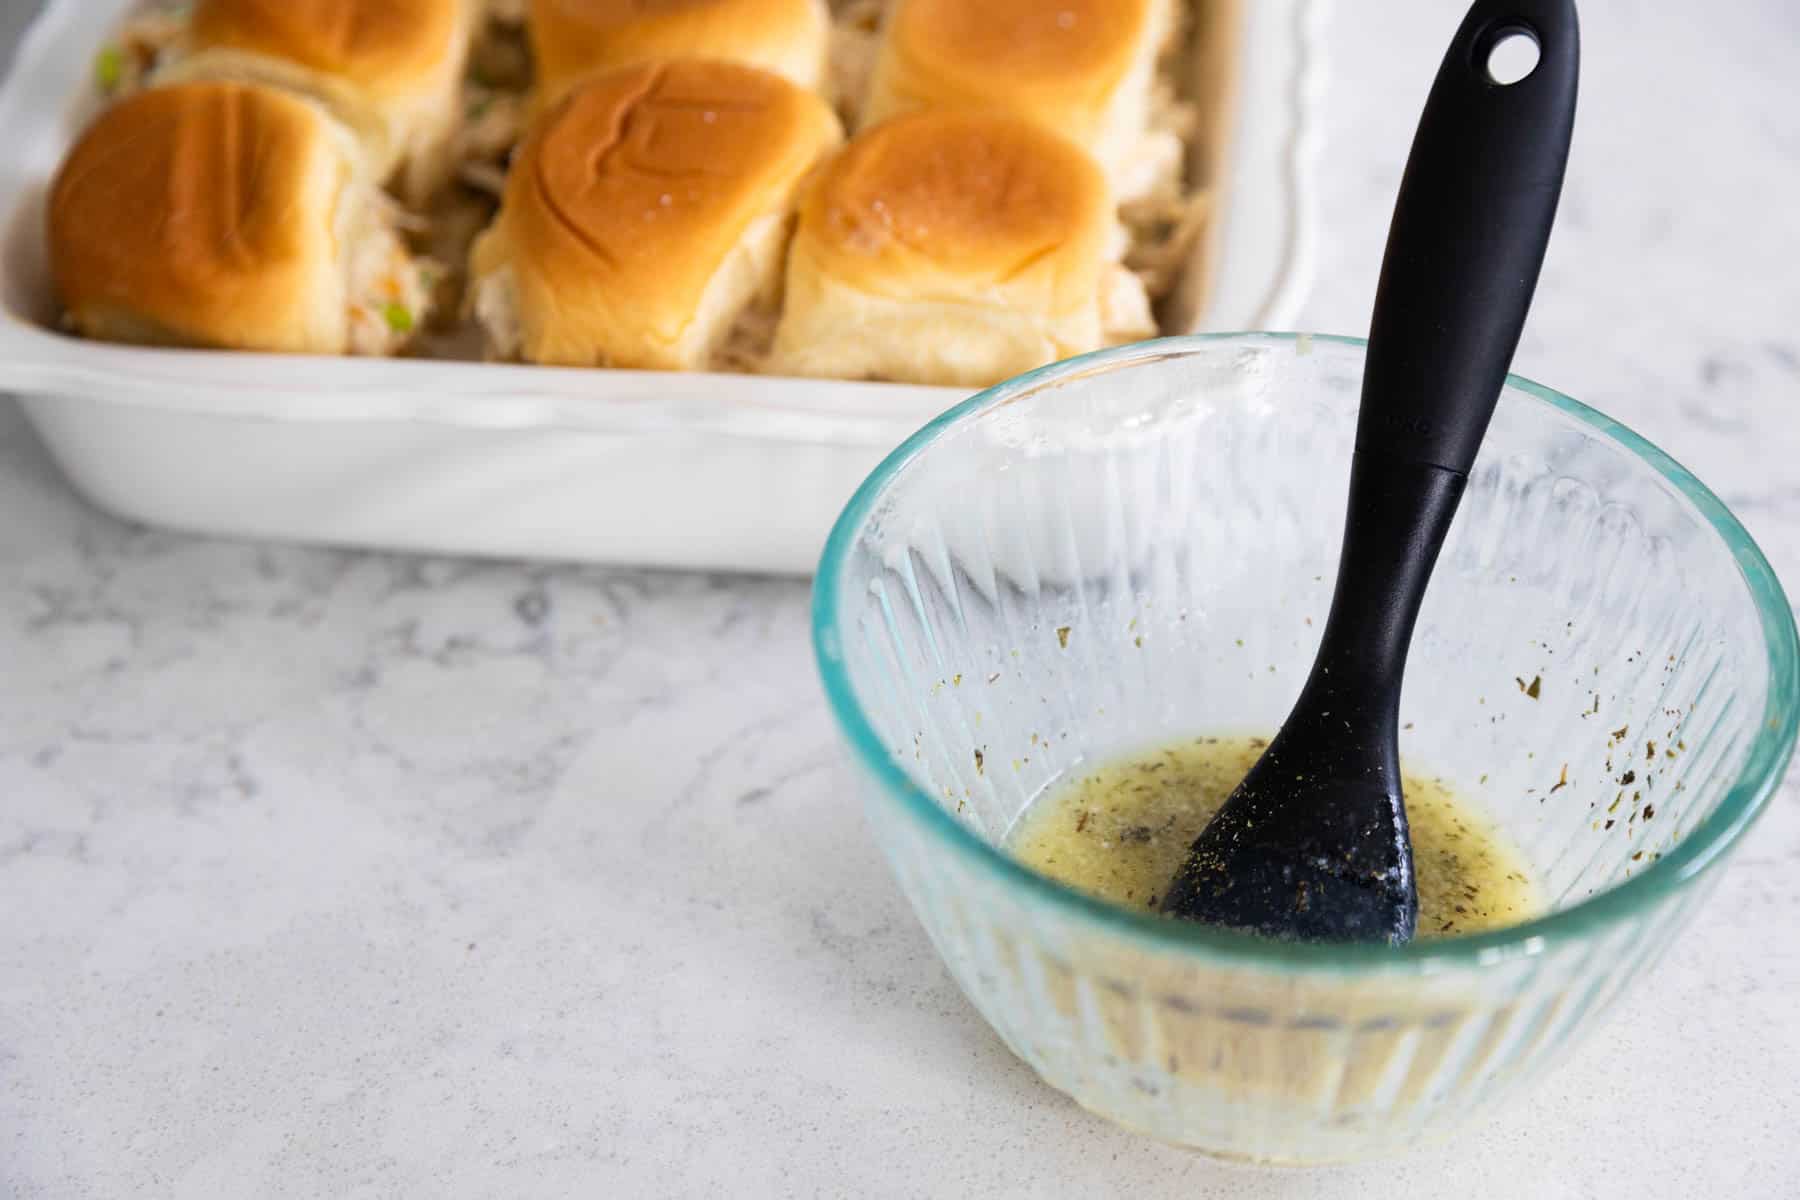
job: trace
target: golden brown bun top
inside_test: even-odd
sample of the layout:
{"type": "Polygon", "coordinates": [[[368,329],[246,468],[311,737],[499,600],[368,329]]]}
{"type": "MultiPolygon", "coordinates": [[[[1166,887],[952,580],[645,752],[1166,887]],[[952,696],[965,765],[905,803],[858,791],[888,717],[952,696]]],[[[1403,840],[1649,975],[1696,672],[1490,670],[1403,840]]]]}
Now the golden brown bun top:
{"type": "Polygon", "coordinates": [[[885,52],[905,61],[908,91],[929,90],[932,95],[907,97],[914,104],[982,106],[1001,93],[1014,110],[1044,104],[1052,111],[1075,106],[1090,108],[1100,105],[1137,58],[1156,12],[1154,0],[898,0],[890,16],[885,52]]]}
{"type": "Polygon", "coordinates": [[[540,82],[554,92],[583,74],[649,60],[676,58],[729,59],[775,71],[806,87],[817,85],[829,24],[822,0],[531,0],[529,25],[540,82]]]}
{"type": "Polygon", "coordinates": [[[397,90],[434,75],[454,52],[466,0],[199,0],[192,16],[191,39],[197,49],[225,48],[286,59],[317,71],[341,77],[375,91],[397,90]]]}
{"type": "Polygon", "coordinates": [[[1037,275],[1044,306],[1059,311],[1093,302],[1112,211],[1107,182],[1097,165],[1077,146],[1025,120],[1000,114],[940,110],[895,118],[858,137],[826,168],[810,189],[801,211],[801,235],[828,260],[829,273],[877,293],[929,296],[936,287],[961,295],[974,285],[1013,287],[1037,275]]]}
{"type": "Polygon", "coordinates": [[[166,325],[170,334],[204,341],[224,337],[228,329],[261,329],[308,298],[296,295],[334,254],[332,217],[351,169],[342,132],[310,104],[278,91],[226,82],[198,82],[155,88],[131,96],[104,113],[77,141],[52,184],[48,216],[54,276],[64,306],[78,315],[96,309],[136,312],[166,325]]]}
{"type": "Polygon", "coordinates": [[[674,284],[691,270],[710,273],[752,220],[770,208],[772,192],[788,189],[840,135],[836,119],[821,99],[772,74],[733,63],[698,60],[639,64],[592,79],[546,113],[524,145],[508,180],[506,224],[540,272],[581,274],[599,268],[611,279],[635,276],[674,284]]]}

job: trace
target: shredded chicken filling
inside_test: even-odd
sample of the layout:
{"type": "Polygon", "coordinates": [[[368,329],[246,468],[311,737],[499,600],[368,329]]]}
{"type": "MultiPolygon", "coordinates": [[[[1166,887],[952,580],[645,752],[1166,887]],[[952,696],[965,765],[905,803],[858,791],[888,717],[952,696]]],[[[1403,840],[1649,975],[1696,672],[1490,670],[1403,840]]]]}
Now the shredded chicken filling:
{"type": "Polygon", "coordinates": [[[94,67],[95,86],[106,99],[119,99],[143,88],[151,75],[178,53],[189,20],[191,5],[187,3],[157,2],[153,0],[135,13],[120,29],[117,37],[98,52],[94,67]]]}
{"type": "Polygon", "coordinates": [[[827,90],[829,99],[848,129],[856,129],[874,69],[880,44],[880,32],[886,5],[885,0],[834,0],[831,6],[832,24],[829,44],[827,90]]]}
{"type": "Polygon", "coordinates": [[[709,367],[720,372],[755,373],[767,362],[772,348],[780,314],[778,306],[771,302],[758,301],[746,306],[737,317],[720,346],[713,353],[709,367]]]}
{"type": "Polygon", "coordinates": [[[432,315],[434,294],[442,269],[431,259],[413,257],[401,235],[401,225],[413,223],[382,193],[373,198],[370,220],[350,237],[347,257],[350,353],[358,355],[389,356],[404,348],[432,315]]]}

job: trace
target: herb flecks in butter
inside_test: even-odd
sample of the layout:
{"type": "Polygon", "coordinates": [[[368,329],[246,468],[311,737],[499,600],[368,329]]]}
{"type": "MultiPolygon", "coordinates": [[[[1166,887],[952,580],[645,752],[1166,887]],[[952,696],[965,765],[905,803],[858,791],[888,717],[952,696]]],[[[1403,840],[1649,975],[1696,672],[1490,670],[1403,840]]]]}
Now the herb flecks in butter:
{"type": "MultiPolygon", "coordinates": [[[[1082,773],[1041,797],[1023,818],[1007,845],[1016,858],[1037,871],[1122,906],[1156,911],[1156,898],[1182,863],[1193,840],[1267,746],[1266,739],[1205,737],[1153,749],[1082,773]]],[[[1452,794],[1442,781],[1409,775],[1404,781],[1420,897],[1420,937],[1439,937],[1497,928],[1527,920],[1544,907],[1519,852],[1468,803],[1452,794]]]]}

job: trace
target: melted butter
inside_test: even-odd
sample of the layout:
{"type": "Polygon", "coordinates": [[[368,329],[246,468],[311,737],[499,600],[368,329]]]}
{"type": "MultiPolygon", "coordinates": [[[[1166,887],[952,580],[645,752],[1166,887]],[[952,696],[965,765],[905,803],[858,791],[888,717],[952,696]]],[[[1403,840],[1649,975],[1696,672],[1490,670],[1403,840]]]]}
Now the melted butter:
{"type": "MultiPolygon", "coordinates": [[[[1024,864],[1061,882],[1120,905],[1155,910],[1162,890],[1176,873],[1194,839],[1263,752],[1265,738],[1208,738],[1168,746],[1108,764],[1050,789],[1024,814],[1008,841],[1008,850],[1024,864]]],[[[1408,773],[1403,779],[1420,903],[1419,938],[1434,938],[1490,930],[1521,922],[1543,911],[1542,900],[1519,851],[1481,812],[1453,795],[1441,781],[1408,773]]]]}

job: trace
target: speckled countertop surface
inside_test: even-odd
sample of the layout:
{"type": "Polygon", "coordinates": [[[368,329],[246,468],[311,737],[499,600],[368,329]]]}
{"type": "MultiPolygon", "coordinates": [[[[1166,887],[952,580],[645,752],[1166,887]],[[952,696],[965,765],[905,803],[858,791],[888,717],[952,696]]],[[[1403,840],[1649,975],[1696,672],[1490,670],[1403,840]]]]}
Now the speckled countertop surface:
{"type": "MultiPolygon", "coordinates": [[[[802,583],[442,561],[215,542],[127,527],[71,495],[9,401],[0,401],[0,1190],[16,1196],[977,1195],[1011,1193],[1207,1197],[1800,1195],[1800,797],[1786,789],[1687,938],[1571,1062],[1511,1114],[1447,1147],[1376,1167],[1291,1174],[1228,1168],[1120,1133],[1039,1084],[994,1038],[944,974],[861,826],[810,669],[802,583]]],[[[1563,216],[1518,368],[1614,413],[1672,451],[1735,505],[1791,585],[1800,581],[1800,208],[1800,7],[1778,0],[1695,7],[1610,0],[1588,5],[1583,108],[1563,216]]],[[[1321,190],[1325,245],[1305,327],[1354,333],[1365,326],[1386,218],[1418,106],[1460,6],[1408,0],[1335,16],[1321,190]]],[[[0,11],[8,43],[30,4],[0,11]]]]}

